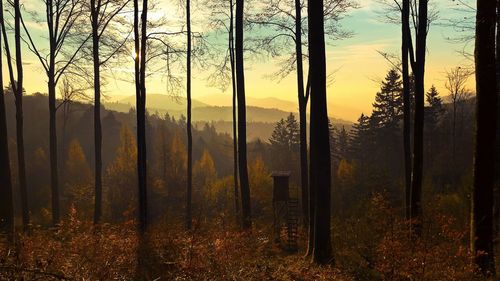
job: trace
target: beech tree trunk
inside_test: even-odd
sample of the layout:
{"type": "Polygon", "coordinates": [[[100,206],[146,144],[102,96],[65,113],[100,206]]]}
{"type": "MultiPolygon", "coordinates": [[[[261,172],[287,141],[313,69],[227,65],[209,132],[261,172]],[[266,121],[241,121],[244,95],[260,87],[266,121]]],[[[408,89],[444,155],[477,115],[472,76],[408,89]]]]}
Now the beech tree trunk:
{"type": "Polygon", "coordinates": [[[311,203],[314,207],[314,232],[313,241],[312,260],[317,263],[323,264],[333,261],[331,241],[331,224],[330,220],[331,206],[331,170],[327,105],[326,88],[326,62],[325,51],[323,1],[308,0],[309,46],[309,61],[311,94],[310,157],[310,189],[313,190],[316,196],[310,198],[311,203]]]}
{"type": "Polygon", "coordinates": [[[234,33],[234,25],[233,0],[230,0],[230,14],[229,37],[229,48],[230,60],[231,74],[232,96],[232,100],[233,142],[233,168],[234,190],[235,210],[236,220],[238,224],[240,213],[239,191],[238,174],[238,147],[237,124],[237,97],[235,67],[234,33]]]}
{"type": "Polygon", "coordinates": [[[410,29],[409,23],[410,19],[410,0],[403,0],[402,3],[402,67],[403,89],[403,134],[404,159],[405,167],[405,217],[410,220],[411,193],[412,173],[412,162],[411,139],[411,109],[410,88],[409,65],[409,59],[410,29]]]}
{"type": "Polygon", "coordinates": [[[251,215],[251,204],[247,162],[246,124],[246,105],[245,96],[244,65],[243,42],[243,24],[244,0],[236,0],[235,29],[236,34],[235,43],[236,80],[237,84],[238,121],[238,157],[240,185],[241,189],[242,213],[242,225],[243,229],[251,229],[252,224],[251,215]]]}
{"type": "Polygon", "coordinates": [[[101,6],[96,4],[96,0],[91,0],[92,37],[93,49],[92,47],[93,55],[94,81],[94,97],[95,101],[94,108],[94,141],[95,149],[94,147],[95,165],[95,189],[94,220],[94,224],[98,224],[101,220],[102,214],[102,137],[101,114],[101,97],[100,74],[99,42],[98,18],[100,13],[101,6]]]}
{"type": "MultiPolygon", "coordinates": [[[[16,143],[17,149],[18,171],[19,185],[21,197],[21,207],[23,228],[24,232],[28,230],[30,223],[28,198],[27,191],[26,172],[24,136],[23,105],[23,72],[21,46],[20,31],[20,5],[19,0],[15,0],[11,3],[14,9],[14,25],[15,53],[16,69],[14,70],[12,63],[12,59],[5,25],[2,25],[1,31],[3,34],[5,45],[5,51],[10,81],[10,86],[15,98],[16,120],[16,143]]],[[[3,17],[3,3],[0,3],[1,12],[3,17]]]]}
{"type": "MultiPolygon", "coordinates": [[[[496,154],[495,169],[495,216],[496,236],[500,233],[500,173],[500,110],[497,110],[497,117],[496,140],[496,149],[495,156],[496,154]]],[[[500,108],[500,0],[497,0],[496,23],[496,64],[497,102],[497,108],[500,108]]]]}
{"type": "Polygon", "coordinates": [[[472,202],[471,242],[476,264],[484,275],[495,276],[494,247],[493,249],[494,231],[493,209],[494,205],[493,195],[495,175],[495,157],[496,119],[492,117],[497,115],[496,67],[495,62],[495,41],[496,5],[495,1],[485,0],[477,0],[477,6],[475,48],[476,86],[476,135],[474,157],[474,172],[472,202]]]}
{"type": "Polygon", "coordinates": [[[187,191],[186,214],[186,227],[189,231],[192,226],[192,145],[191,110],[191,30],[190,7],[190,0],[186,0],[186,14],[187,36],[187,80],[186,84],[187,96],[187,191]]]}
{"type": "Polygon", "coordinates": [[[417,29],[416,42],[416,60],[413,72],[415,76],[415,109],[414,140],[413,165],[411,200],[410,215],[414,232],[418,237],[421,233],[422,215],[421,197],[422,191],[423,172],[424,118],[424,105],[425,91],[424,84],[425,68],[426,46],[428,19],[428,1],[419,1],[418,6],[418,20],[419,24],[417,29]]]}
{"type": "MultiPolygon", "coordinates": [[[[9,156],[8,143],[7,126],[5,102],[4,95],[3,72],[3,65],[2,52],[0,55],[0,232],[6,233],[11,238],[13,237],[14,229],[14,220],[13,197],[10,162],[9,156]]],[[[4,21],[3,16],[3,6],[0,12],[0,22],[3,26],[4,21]]],[[[0,49],[2,49],[2,35],[0,32],[0,49]]]]}
{"type": "Polygon", "coordinates": [[[299,114],[300,136],[300,161],[301,183],[301,191],[302,211],[304,219],[304,225],[307,226],[308,216],[308,184],[309,178],[308,178],[307,133],[307,107],[308,99],[305,94],[304,88],[303,65],[302,56],[303,58],[302,47],[302,19],[301,12],[302,8],[300,0],[295,0],[295,39],[297,76],[297,86],[298,94],[299,114]]]}
{"type": "Polygon", "coordinates": [[[138,0],[134,0],[134,37],[136,57],[135,60],[135,73],[137,120],[137,149],[138,155],[137,159],[138,173],[138,186],[139,210],[138,214],[139,220],[139,229],[140,233],[144,233],[147,229],[148,222],[147,219],[147,184],[146,137],[146,107],[146,92],[145,81],[147,26],[147,14],[148,4],[147,0],[142,1],[141,23],[139,29],[139,5],[138,0]]]}
{"type": "MultiPolygon", "coordinates": [[[[57,147],[56,115],[56,86],[54,76],[54,65],[55,64],[51,63],[51,68],[49,71],[48,83],[49,101],[49,127],[50,157],[51,179],[51,191],[52,199],[51,197],[52,207],[52,222],[54,226],[58,225],[60,222],[60,210],[59,189],[58,170],[57,147]]],[[[51,54],[50,62],[54,61],[51,54]]]]}

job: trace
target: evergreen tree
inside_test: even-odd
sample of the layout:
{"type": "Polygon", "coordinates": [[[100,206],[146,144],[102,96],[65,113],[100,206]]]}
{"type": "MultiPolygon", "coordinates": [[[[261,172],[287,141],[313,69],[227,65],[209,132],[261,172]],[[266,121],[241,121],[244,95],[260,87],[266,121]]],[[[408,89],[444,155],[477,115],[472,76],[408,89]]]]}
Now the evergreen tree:
{"type": "Polygon", "coordinates": [[[290,113],[286,120],[286,128],[288,133],[289,143],[289,150],[294,153],[298,152],[298,151],[300,147],[300,131],[299,124],[296,119],[294,115],[295,114],[290,113]]]}
{"type": "Polygon", "coordinates": [[[285,119],[280,119],[282,120],[278,121],[269,140],[270,143],[273,149],[282,150],[288,149],[288,137],[289,137],[287,129],[285,119]]]}
{"type": "Polygon", "coordinates": [[[426,94],[426,100],[429,105],[426,109],[426,115],[427,119],[426,120],[426,124],[430,127],[435,128],[440,117],[444,112],[443,103],[442,99],[437,91],[437,90],[433,84],[426,94]]]}
{"type": "Polygon", "coordinates": [[[430,164],[434,162],[434,154],[436,153],[435,148],[436,144],[440,137],[439,135],[438,126],[440,119],[444,112],[443,102],[436,89],[434,85],[433,85],[426,94],[426,100],[428,105],[425,109],[425,116],[424,139],[427,158],[426,162],[430,164]]]}
{"type": "Polygon", "coordinates": [[[362,161],[366,158],[366,151],[370,149],[370,117],[363,114],[358,118],[358,122],[353,125],[351,132],[351,144],[350,146],[351,152],[355,160],[362,163],[366,161],[362,161]]]}
{"type": "Polygon", "coordinates": [[[329,120],[328,126],[329,128],[330,154],[332,163],[332,167],[335,167],[338,163],[340,159],[339,158],[339,153],[337,143],[338,143],[337,134],[337,130],[329,120]]]}
{"type": "Polygon", "coordinates": [[[339,155],[340,159],[344,159],[344,160],[348,158],[348,154],[350,141],[350,137],[346,129],[345,130],[345,126],[342,126],[342,128],[338,133],[338,147],[339,155]]]}
{"type": "Polygon", "coordinates": [[[376,123],[381,128],[395,129],[400,125],[398,124],[402,116],[403,110],[402,87],[402,82],[397,70],[391,69],[386,76],[384,81],[382,81],[380,91],[376,94],[372,117],[376,123]]]}
{"type": "Polygon", "coordinates": [[[290,114],[286,120],[282,119],[277,123],[269,140],[271,144],[271,148],[277,156],[273,160],[274,168],[280,170],[293,170],[291,164],[293,161],[295,156],[299,153],[300,137],[299,125],[293,114],[290,114]]]}
{"type": "Polygon", "coordinates": [[[403,151],[403,142],[401,138],[402,132],[400,124],[403,117],[403,91],[401,78],[397,70],[391,69],[386,76],[384,81],[381,84],[381,89],[376,95],[373,112],[369,122],[372,129],[374,145],[369,153],[377,163],[376,169],[380,172],[389,172],[398,177],[404,166],[403,158],[400,152],[403,151]]]}

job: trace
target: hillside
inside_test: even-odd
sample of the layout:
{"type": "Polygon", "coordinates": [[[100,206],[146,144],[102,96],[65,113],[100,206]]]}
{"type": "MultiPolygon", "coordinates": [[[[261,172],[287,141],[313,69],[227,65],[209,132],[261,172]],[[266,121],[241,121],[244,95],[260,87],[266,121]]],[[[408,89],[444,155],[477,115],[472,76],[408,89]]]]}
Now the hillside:
{"type": "MultiPolygon", "coordinates": [[[[295,103],[271,97],[267,98],[253,98],[249,97],[247,100],[247,122],[261,122],[274,123],[285,117],[291,112],[297,112],[298,110],[295,103]]],[[[203,121],[207,122],[214,121],[232,121],[231,95],[218,94],[214,95],[202,96],[192,101],[193,121],[203,121]]],[[[160,115],[168,114],[176,118],[179,118],[186,113],[186,99],[182,97],[173,98],[169,96],[160,94],[149,94],[147,98],[147,108],[151,114],[156,113],[160,115]]],[[[115,98],[108,102],[104,102],[104,106],[108,109],[120,112],[128,112],[131,108],[135,107],[135,96],[120,98],[115,98]]],[[[344,124],[351,124],[352,122],[341,119],[330,117],[335,123],[344,124]]]]}
{"type": "MultiPolygon", "coordinates": [[[[253,105],[254,103],[264,105],[273,105],[290,109],[294,106],[293,103],[273,98],[263,99],[254,99],[250,98],[247,108],[247,124],[248,140],[260,139],[266,142],[271,135],[275,125],[280,119],[285,118],[292,112],[298,120],[297,110],[288,110],[257,106],[253,105]]],[[[232,107],[221,101],[220,105],[207,105],[207,103],[197,100],[193,100],[192,117],[193,123],[203,126],[206,123],[213,123],[217,132],[232,134],[232,107]]],[[[151,114],[157,114],[161,116],[168,114],[177,119],[185,116],[186,108],[185,98],[181,98],[173,99],[165,95],[160,95],[154,94],[149,96],[147,101],[148,109],[151,114]]],[[[134,97],[128,97],[114,102],[104,103],[105,108],[109,110],[125,113],[129,112],[134,106],[135,102],[134,97]]],[[[341,119],[331,118],[331,122],[337,127],[345,126],[349,129],[352,123],[341,119]]],[[[218,100],[213,98],[212,102],[218,100]]]]}

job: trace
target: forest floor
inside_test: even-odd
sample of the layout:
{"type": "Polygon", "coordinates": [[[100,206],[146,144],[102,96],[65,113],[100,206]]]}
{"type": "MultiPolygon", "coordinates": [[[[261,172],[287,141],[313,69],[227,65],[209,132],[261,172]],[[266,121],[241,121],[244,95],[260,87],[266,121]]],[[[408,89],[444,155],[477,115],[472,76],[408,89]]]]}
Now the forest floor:
{"type": "Polygon", "coordinates": [[[476,274],[468,248],[469,237],[465,220],[457,220],[455,216],[444,214],[438,204],[434,204],[437,208],[427,207],[429,219],[423,222],[422,237],[412,239],[408,234],[408,223],[378,195],[365,204],[361,213],[342,219],[332,219],[332,241],[335,259],[331,264],[320,266],[311,263],[309,258],[304,258],[306,242],[304,229],[299,230],[299,252],[289,253],[273,241],[272,223],[267,219],[255,219],[252,232],[242,232],[232,223],[227,223],[227,218],[194,221],[192,231],[184,231],[182,220],[154,224],[142,238],[138,235],[133,221],[116,224],[105,224],[95,227],[91,222],[71,216],[57,228],[35,227],[27,234],[18,234],[13,243],[0,242],[0,280],[222,280],[284,280],[476,280],[485,280],[476,274]]]}
{"type": "Polygon", "coordinates": [[[35,229],[28,235],[19,235],[13,245],[6,242],[0,243],[0,280],[143,280],[354,280],[332,265],[317,266],[311,263],[309,258],[304,258],[303,250],[291,254],[272,240],[267,230],[244,232],[233,230],[195,229],[189,232],[160,227],[151,230],[143,240],[136,235],[132,221],[119,226],[104,225],[97,230],[91,224],[77,221],[69,221],[56,230],[35,229]]]}

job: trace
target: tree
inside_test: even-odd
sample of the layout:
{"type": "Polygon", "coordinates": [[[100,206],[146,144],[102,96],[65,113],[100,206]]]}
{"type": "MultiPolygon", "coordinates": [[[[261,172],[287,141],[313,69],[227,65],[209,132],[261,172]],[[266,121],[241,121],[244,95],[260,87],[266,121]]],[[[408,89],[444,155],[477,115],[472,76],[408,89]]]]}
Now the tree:
{"type": "Polygon", "coordinates": [[[342,126],[342,128],[338,133],[338,140],[337,144],[338,148],[337,149],[341,160],[346,160],[348,156],[349,143],[350,143],[349,135],[345,128],[345,126],[342,126]]]}
{"type": "Polygon", "coordinates": [[[84,214],[80,217],[86,218],[90,217],[90,211],[92,208],[92,197],[91,183],[92,173],[82,148],[78,140],[75,139],[70,142],[68,149],[67,157],[65,164],[66,165],[65,172],[66,184],[65,193],[67,200],[67,208],[70,209],[74,207],[79,213],[84,214]]]}
{"type": "Polygon", "coordinates": [[[76,35],[76,28],[77,24],[84,12],[82,0],[43,0],[47,12],[45,20],[47,24],[49,47],[48,54],[43,54],[41,49],[36,44],[22,17],[20,17],[23,28],[27,36],[28,49],[37,57],[46,73],[49,99],[49,125],[50,147],[51,185],[52,197],[52,220],[54,225],[58,225],[60,221],[59,184],[57,148],[56,103],[56,88],[58,83],[65,72],[79,60],[78,54],[90,37],[86,35],[82,38],[76,35]]]}
{"type": "Polygon", "coordinates": [[[372,146],[372,142],[370,122],[371,118],[363,114],[358,118],[358,122],[354,124],[351,131],[351,143],[350,148],[354,159],[359,167],[359,171],[364,171],[366,168],[368,158],[367,156],[372,146]]]}
{"type": "Polygon", "coordinates": [[[119,221],[123,221],[123,216],[126,212],[136,208],[136,204],[137,196],[134,194],[130,195],[126,190],[132,190],[136,181],[137,183],[137,167],[135,163],[137,159],[137,145],[134,137],[128,126],[124,125],[121,130],[120,135],[120,144],[116,152],[116,157],[107,170],[107,176],[109,183],[108,199],[110,206],[111,221],[115,222],[119,221]]]}
{"type": "Polygon", "coordinates": [[[186,62],[187,64],[186,68],[187,72],[186,90],[187,98],[187,161],[187,190],[186,217],[186,227],[189,231],[192,226],[192,183],[193,168],[192,161],[192,134],[191,121],[192,117],[191,110],[191,102],[192,104],[191,95],[191,29],[191,21],[190,0],[186,0],[186,15],[187,37],[187,58],[186,62]]]}
{"type": "Polygon", "coordinates": [[[427,113],[426,117],[426,123],[430,129],[432,133],[436,128],[440,118],[444,111],[442,98],[440,97],[438,92],[434,85],[432,85],[428,92],[426,94],[426,100],[429,106],[428,107],[426,113],[427,113]]]}
{"type": "Polygon", "coordinates": [[[291,113],[286,120],[282,118],[279,122],[277,122],[269,141],[271,145],[271,148],[274,152],[275,157],[273,160],[276,166],[273,168],[280,170],[292,169],[291,165],[293,162],[293,156],[298,154],[299,150],[300,142],[299,125],[293,114],[291,113]]]}
{"type": "Polygon", "coordinates": [[[424,132],[424,103],[425,91],[424,84],[427,36],[429,27],[428,6],[428,0],[420,0],[418,3],[418,11],[415,7],[416,16],[416,36],[415,53],[413,56],[413,51],[410,46],[410,57],[412,69],[415,77],[415,108],[413,162],[412,184],[411,191],[410,217],[416,234],[420,235],[422,219],[422,208],[421,204],[423,175],[423,150],[424,142],[423,138],[424,132]]]}
{"type": "Polygon", "coordinates": [[[135,54],[135,78],[137,121],[137,166],[138,174],[139,210],[138,214],[139,220],[139,232],[144,233],[147,228],[147,179],[146,126],[146,92],[145,79],[146,75],[147,23],[148,0],[142,0],[142,11],[139,15],[139,0],[134,0],[134,32],[135,54]]]}
{"type": "MultiPolygon", "coordinates": [[[[497,110],[496,147],[496,160],[495,164],[496,170],[496,181],[495,202],[500,202],[500,110],[497,110]]],[[[497,32],[496,41],[496,69],[497,89],[498,97],[497,95],[498,103],[498,107],[500,107],[500,0],[497,0],[497,8],[496,15],[497,19],[496,28],[497,32]]],[[[495,211],[496,227],[497,233],[500,232],[500,206],[496,206],[495,211]]]]}
{"type": "MultiPolygon", "coordinates": [[[[6,111],[3,86],[3,57],[0,52],[0,232],[6,233],[12,237],[14,232],[14,221],[13,198],[12,184],[11,175],[8,142],[6,111]]],[[[0,7],[0,23],[4,24],[3,13],[3,7],[0,7]]],[[[0,50],[1,48],[2,36],[0,33],[0,50]]]]}
{"type": "Polygon", "coordinates": [[[62,138],[61,143],[62,157],[63,163],[67,157],[67,124],[71,115],[71,107],[72,103],[78,100],[88,100],[88,98],[83,87],[76,86],[74,80],[67,76],[64,76],[59,88],[60,97],[61,99],[59,104],[57,105],[56,110],[62,109],[63,120],[62,123],[62,138]]]}
{"type": "MultiPolygon", "coordinates": [[[[305,3],[300,0],[295,0],[292,2],[269,0],[265,0],[260,11],[246,20],[251,25],[264,28],[259,38],[254,38],[258,45],[255,49],[260,50],[264,50],[274,58],[283,56],[287,58],[280,62],[281,68],[272,76],[281,79],[295,71],[296,73],[298,103],[299,107],[300,139],[300,158],[301,192],[302,202],[308,202],[308,186],[309,182],[308,178],[307,135],[307,107],[309,99],[309,77],[305,86],[303,61],[308,57],[303,52],[302,48],[307,45],[308,16],[303,16],[302,12],[306,7],[305,3]]],[[[335,39],[343,39],[351,36],[350,32],[343,30],[340,26],[339,22],[349,10],[357,8],[357,4],[353,1],[349,0],[327,0],[324,4],[324,14],[326,34],[335,39]]],[[[308,209],[306,205],[302,205],[304,218],[308,218],[308,209]]]]}
{"type": "Polygon", "coordinates": [[[426,146],[428,150],[429,163],[431,163],[434,158],[434,154],[438,151],[434,151],[436,136],[438,133],[438,125],[441,118],[444,112],[443,101],[434,85],[433,85],[426,94],[426,100],[428,105],[425,109],[425,115],[427,144],[426,146]]]}
{"type": "Polygon", "coordinates": [[[496,22],[495,1],[477,0],[475,51],[476,95],[476,135],[474,157],[474,167],[472,201],[471,244],[476,264],[484,275],[495,276],[495,267],[493,241],[494,237],[494,227],[493,212],[494,204],[493,195],[495,175],[495,147],[496,119],[492,117],[497,115],[497,105],[495,53],[495,26],[496,22]]]}
{"type": "Polygon", "coordinates": [[[396,69],[391,69],[387,74],[385,78],[381,83],[380,91],[376,95],[372,114],[370,118],[370,124],[374,139],[376,145],[370,153],[374,158],[378,158],[378,171],[390,173],[399,177],[403,170],[400,168],[403,167],[402,157],[400,147],[402,147],[401,142],[401,130],[400,125],[403,118],[404,111],[403,92],[401,77],[399,73],[396,69]]]}
{"type": "Polygon", "coordinates": [[[27,188],[26,175],[25,150],[24,137],[23,97],[24,92],[23,83],[24,79],[23,72],[21,42],[21,30],[20,26],[21,16],[19,0],[14,0],[10,3],[14,10],[14,28],[15,50],[15,56],[16,68],[15,72],[12,65],[12,61],[6,29],[6,24],[3,15],[3,3],[0,3],[2,22],[2,29],[5,45],[5,50],[10,80],[10,87],[15,97],[16,113],[16,131],[17,149],[18,171],[19,184],[21,193],[21,200],[22,218],[24,231],[27,231],[30,223],[27,188]]]}
{"type": "Polygon", "coordinates": [[[216,66],[216,72],[208,79],[221,86],[222,90],[226,89],[229,80],[231,84],[232,98],[232,125],[233,147],[233,173],[234,195],[234,199],[235,215],[237,223],[239,222],[240,212],[238,172],[238,147],[237,124],[237,94],[236,83],[235,62],[234,19],[235,0],[229,0],[229,2],[225,1],[218,1],[210,2],[209,8],[212,12],[211,19],[215,29],[222,29],[226,32],[228,37],[227,46],[223,45],[226,51],[222,63],[216,66]],[[229,20],[229,24],[225,22],[229,20]],[[229,71],[230,75],[226,75],[229,71]]]}
{"type": "Polygon", "coordinates": [[[94,224],[100,223],[102,213],[102,136],[101,113],[101,67],[107,63],[112,57],[119,53],[128,38],[128,35],[124,41],[117,40],[112,36],[107,37],[103,40],[106,31],[110,29],[110,24],[117,15],[123,10],[130,0],[90,0],[90,16],[92,31],[92,56],[94,80],[94,143],[95,170],[94,177],[95,190],[94,217],[94,224]],[[101,59],[101,47],[105,47],[105,57],[101,59]]]}
{"type": "Polygon", "coordinates": [[[237,120],[237,93],[236,84],[235,53],[234,30],[234,7],[233,0],[230,0],[229,6],[230,8],[230,16],[229,18],[230,22],[228,36],[229,34],[229,46],[228,46],[230,57],[231,84],[232,94],[232,119],[233,141],[233,173],[234,189],[235,211],[236,217],[238,222],[238,220],[240,209],[239,193],[238,168],[238,143],[237,120]]]}
{"type": "Polygon", "coordinates": [[[384,81],[381,82],[381,88],[379,92],[377,92],[373,106],[373,113],[371,118],[375,121],[378,127],[389,130],[394,130],[398,128],[400,120],[403,114],[402,83],[400,79],[401,77],[396,69],[391,69],[386,76],[384,81]]]}
{"type": "Polygon", "coordinates": [[[309,48],[309,63],[311,92],[310,96],[311,100],[310,112],[311,110],[310,141],[310,191],[309,195],[311,209],[309,239],[313,239],[312,248],[312,260],[317,263],[326,263],[332,260],[330,211],[331,191],[331,170],[330,153],[324,153],[330,151],[326,89],[326,63],[324,29],[324,18],[323,1],[308,1],[308,20],[309,32],[308,36],[309,48]]]}
{"type": "MultiPolygon", "coordinates": [[[[170,146],[170,154],[168,166],[169,168],[169,182],[171,182],[173,186],[185,186],[185,177],[187,166],[187,157],[186,148],[180,136],[177,132],[174,136],[170,146]]],[[[174,191],[172,189],[172,194],[174,191]]]]}
{"type": "Polygon", "coordinates": [[[243,26],[244,2],[246,0],[236,0],[235,27],[235,63],[236,67],[235,69],[237,90],[238,116],[238,163],[241,194],[242,210],[242,227],[247,230],[251,228],[252,223],[251,216],[251,208],[250,189],[248,175],[247,159],[246,126],[246,113],[245,90],[243,42],[244,33],[243,26]]]}
{"type": "Polygon", "coordinates": [[[410,21],[410,0],[402,0],[401,13],[402,43],[401,50],[402,54],[401,56],[402,64],[401,64],[403,80],[403,145],[405,169],[405,213],[406,219],[410,219],[411,215],[410,211],[411,201],[412,170],[411,132],[411,105],[410,90],[409,61],[409,53],[411,44],[410,21]]]}
{"type": "Polygon", "coordinates": [[[456,67],[446,72],[446,80],[445,87],[449,92],[452,102],[452,137],[451,135],[452,143],[452,164],[455,165],[456,163],[456,150],[457,128],[457,115],[459,106],[462,107],[464,103],[471,95],[470,91],[465,87],[469,77],[474,73],[472,71],[461,67],[456,67]]]}

